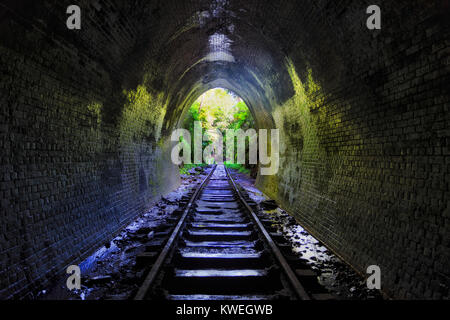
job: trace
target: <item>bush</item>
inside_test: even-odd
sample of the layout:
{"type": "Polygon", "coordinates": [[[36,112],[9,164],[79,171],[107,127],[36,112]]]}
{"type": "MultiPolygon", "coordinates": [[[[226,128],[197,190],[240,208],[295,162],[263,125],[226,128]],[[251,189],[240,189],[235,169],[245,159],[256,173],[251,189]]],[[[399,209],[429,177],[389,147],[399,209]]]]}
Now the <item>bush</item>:
{"type": "Polygon", "coordinates": [[[230,169],[238,170],[240,172],[238,173],[243,173],[248,175],[250,174],[250,170],[244,167],[243,165],[234,163],[229,163],[225,162],[225,166],[230,169]]]}
{"type": "Polygon", "coordinates": [[[193,169],[191,168],[201,167],[205,167],[208,165],[206,164],[185,164],[179,169],[179,173],[182,175],[191,175],[191,173],[189,173],[189,170],[193,169]]]}

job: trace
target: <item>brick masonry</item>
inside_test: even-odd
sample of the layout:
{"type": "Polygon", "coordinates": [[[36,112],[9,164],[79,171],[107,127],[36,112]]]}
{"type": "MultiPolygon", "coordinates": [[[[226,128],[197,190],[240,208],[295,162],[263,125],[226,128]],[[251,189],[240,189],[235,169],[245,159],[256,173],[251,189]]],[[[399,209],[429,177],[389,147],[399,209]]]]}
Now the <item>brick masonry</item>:
{"type": "MultiPolygon", "coordinates": [[[[42,287],[55,278],[64,276],[66,265],[80,262],[92,250],[100,246],[124,225],[151,205],[152,201],[175,187],[178,183],[174,168],[166,157],[168,145],[160,135],[165,109],[162,94],[148,91],[142,85],[130,90],[115,82],[121,78],[108,63],[115,63],[112,56],[106,65],[89,52],[84,52],[68,38],[31,27],[22,19],[5,12],[2,22],[2,42],[0,47],[1,89],[0,137],[1,157],[0,196],[1,200],[0,277],[0,297],[22,297],[42,287]]],[[[125,41],[122,46],[129,47],[125,41]]]]}
{"type": "Polygon", "coordinates": [[[55,277],[63,275],[66,265],[78,262],[134,217],[150,206],[153,200],[178,185],[176,170],[170,163],[168,137],[189,105],[199,94],[212,87],[221,86],[234,90],[247,101],[260,128],[280,128],[282,136],[281,165],[277,176],[257,178],[260,188],[277,200],[317,237],[363,273],[369,264],[381,266],[383,290],[397,298],[448,298],[450,239],[449,169],[448,29],[444,26],[448,13],[448,1],[377,1],[382,10],[382,31],[369,31],[365,26],[367,1],[237,1],[123,1],[117,0],[75,1],[82,9],[82,31],[68,31],[65,26],[65,9],[72,1],[4,1],[0,9],[0,117],[1,173],[0,298],[22,297],[44,286],[55,277]]]}
{"type": "MultiPolygon", "coordinates": [[[[275,108],[274,117],[277,127],[282,127],[284,146],[280,173],[275,181],[261,186],[271,196],[278,199],[309,230],[363,274],[368,266],[374,264],[382,268],[382,289],[392,297],[410,299],[440,299],[449,297],[450,234],[449,169],[449,99],[448,92],[449,70],[448,41],[443,38],[447,33],[442,18],[431,4],[422,7],[415,2],[408,4],[383,5],[383,29],[372,34],[364,29],[346,31],[337,20],[331,20],[327,34],[333,35],[327,44],[321,39],[298,38],[291,58],[295,61],[297,51],[312,58],[305,68],[290,67],[296,95],[275,108]],[[349,46],[343,48],[338,45],[328,46],[340,42],[349,46]]],[[[349,7],[340,17],[340,21],[358,21],[358,15],[349,7]]],[[[312,26],[320,30],[324,26],[312,26]]]]}

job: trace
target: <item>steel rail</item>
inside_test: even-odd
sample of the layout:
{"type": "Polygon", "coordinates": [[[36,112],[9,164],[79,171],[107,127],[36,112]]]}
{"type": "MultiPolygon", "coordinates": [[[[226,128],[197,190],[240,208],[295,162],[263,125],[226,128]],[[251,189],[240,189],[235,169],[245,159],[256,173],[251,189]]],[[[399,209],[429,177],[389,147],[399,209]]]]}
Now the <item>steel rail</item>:
{"type": "Polygon", "coordinates": [[[180,219],[163,249],[157,259],[155,263],[146,277],[143,283],[139,289],[134,299],[135,300],[144,300],[147,293],[149,289],[152,285],[163,264],[175,241],[183,225],[185,220],[191,209],[192,205],[197,198],[204,186],[209,181],[217,166],[214,166],[211,171],[208,175],[201,183],[190,200],[180,219]]]}
{"type": "Polygon", "coordinates": [[[228,177],[231,182],[234,189],[235,189],[240,201],[246,208],[249,212],[252,218],[264,236],[267,243],[270,247],[288,279],[297,296],[301,300],[311,300],[310,296],[309,296],[304,288],[299,281],[294,272],[289,265],[277,246],[272,239],[267,231],[262,224],[252,208],[248,204],[243,197],[228,169],[224,166],[228,177]]]}

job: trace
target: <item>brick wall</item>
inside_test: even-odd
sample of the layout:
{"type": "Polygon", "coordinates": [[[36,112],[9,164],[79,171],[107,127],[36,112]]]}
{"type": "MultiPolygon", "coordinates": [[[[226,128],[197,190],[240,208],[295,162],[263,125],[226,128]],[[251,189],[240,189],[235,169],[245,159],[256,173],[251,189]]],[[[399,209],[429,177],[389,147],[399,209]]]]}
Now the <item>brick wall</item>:
{"type": "Polygon", "coordinates": [[[97,37],[92,29],[74,40],[69,32],[56,29],[51,33],[45,24],[56,23],[65,17],[65,9],[59,17],[55,14],[61,7],[54,5],[46,16],[45,7],[36,6],[36,16],[48,19],[41,25],[32,21],[35,17],[18,17],[10,12],[2,12],[0,52],[0,103],[1,107],[0,118],[1,173],[0,178],[1,215],[0,234],[0,298],[22,297],[43,286],[56,277],[64,276],[66,265],[80,262],[90,251],[100,246],[132,218],[141,213],[158,197],[176,186],[177,178],[167,156],[165,138],[161,136],[161,125],[165,112],[165,104],[162,94],[140,85],[130,89],[120,83],[124,77],[115,71],[112,63],[119,63],[130,44],[125,40],[117,47],[119,52],[107,51],[102,57],[96,54],[101,50],[107,50],[101,38],[96,41],[86,40],[97,46],[83,51],[83,37],[97,37]]]}
{"type": "Polygon", "coordinates": [[[6,0],[0,8],[0,136],[1,154],[0,197],[1,201],[0,270],[0,297],[23,296],[64,272],[65,265],[78,262],[121,226],[148,207],[154,198],[177,185],[177,175],[168,158],[168,137],[191,102],[204,91],[215,86],[227,87],[242,96],[250,107],[259,128],[280,128],[283,137],[280,170],[277,176],[258,178],[258,186],[276,199],[316,236],[361,272],[371,263],[381,266],[383,288],[391,295],[402,298],[441,298],[449,295],[440,284],[448,284],[449,246],[449,172],[448,31],[444,26],[448,15],[448,1],[378,1],[382,11],[382,31],[369,31],[365,26],[367,1],[341,1],[323,0],[291,1],[238,0],[222,1],[123,1],[119,0],[77,1],[82,9],[82,31],[68,31],[65,26],[66,8],[72,1],[6,0]]]}
{"type": "MultiPolygon", "coordinates": [[[[336,19],[331,18],[328,27],[322,24],[310,26],[320,30],[324,38],[313,38],[309,35],[298,35],[291,54],[292,60],[302,63],[288,63],[295,94],[290,99],[274,108],[273,114],[277,127],[282,129],[284,146],[280,174],[272,184],[260,184],[266,192],[276,198],[309,230],[363,274],[368,266],[374,264],[381,267],[383,290],[395,298],[448,298],[450,245],[449,151],[448,40],[443,40],[448,31],[439,10],[444,10],[443,2],[423,5],[418,2],[381,3],[383,29],[372,33],[363,27],[365,22],[358,13],[365,4],[350,6],[336,19]],[[358,21],[361,27],[357,29],[352,21],[358,21]]],[[[326,7],[330,16],[336,10],[326,7]]]]}

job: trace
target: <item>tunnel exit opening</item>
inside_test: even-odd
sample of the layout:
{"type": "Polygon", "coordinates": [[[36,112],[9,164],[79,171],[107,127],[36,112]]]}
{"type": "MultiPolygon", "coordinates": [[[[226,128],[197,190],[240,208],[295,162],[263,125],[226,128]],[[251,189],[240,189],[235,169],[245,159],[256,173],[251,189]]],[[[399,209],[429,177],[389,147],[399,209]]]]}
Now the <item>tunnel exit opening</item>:
{"type": "MultiPolygon", "coordinates": [[[[220,87],[216,87],[205,92],[196,99],[189,108],[187,113],[181,121],[181,128],[189,132],[190,137],[194,137],[196,128],[200,126],[202,135],[201,142],[201,150],[205,150],[205,153],[211,152],[213,159],[213,163],[220,163],[222,162],[218,154],[217,145],[223,145],[224,149],[232,148],[234,151],[239,149],[239,143],[238,139],[226,134],[229,132],[244,132],[246,133],[254,131],[255,125],[254,119],[247,105],[243,99],[233,91],[220,87]]],[[[247,136],[244,141],[243,148],[240,152],[233,153],[232,159],[227,156],[224,162],[226,166],[254,176],[257,174],[257,164],[250,161],[250,153],[257,153],[257,149],[252,148],[250,140],[252,136],[247,136]],[[242,159],[242,153],[249,156],[243,161],[238,161],[238,158],[242,159]]],[[[194,153],[191,156],[191,163],[181,163],[180,168],[180,174],[189,174],[195,167],[207,165],[207,163],[196,161],[194,153]]],[[[191,150],[196,150],[196,145],[194,139],[187,138],[185,134],[180,137],[180,142],[190,144],[191,150]]]]}

